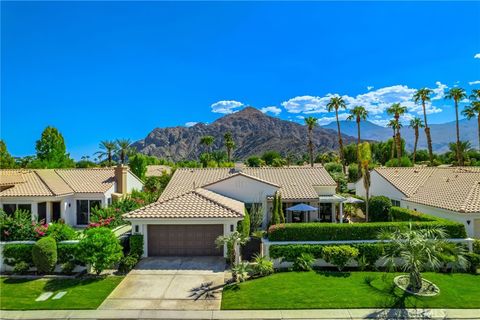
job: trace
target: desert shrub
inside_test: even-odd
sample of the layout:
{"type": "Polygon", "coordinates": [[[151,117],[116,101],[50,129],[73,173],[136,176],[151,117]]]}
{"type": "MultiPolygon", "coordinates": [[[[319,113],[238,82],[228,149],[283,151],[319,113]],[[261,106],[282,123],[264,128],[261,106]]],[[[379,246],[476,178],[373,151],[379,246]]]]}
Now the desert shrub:
{"type": "Polygon", "coordinates": [[[258,277],[266,276],[273,273],[274,272],[273,263],[271,260],[265,257],[259,256],[261,255],[256,255],[254,259],[254,264],[251,265],[251,271],[253,276],[260,276],[258,277]]]}
{"type": "Polygon", "coordinates": [[[85,233],[85,237],[80,240],[78,247],[79,259],[86,264],[90,264],[97,275],[107,268],[111,267],[121,259],[123,255],[121,247],[118,240],[113,232],[107,228],[101,227],[99,228],[86,229],[85,233]]]}
{"type": "Polygon", "coordinates": [[[9,215],[2,210],[0,210],[0,240],[3,241],[28,240],[34,240],[37,238],[34,230],[34,226],[36,223],[32,222],[31,213],[27,211],[21,210],[16,210],[13,215],[9,215]]]}
{"type": "Polygon", "coordinates": [[[340,245],[336,246],[325,246],[323,249],[323,254],[322,256],[325,261],[336,266],[340,272],[351,260],[356,258],[359,254],[359,250],[353,247],[346,245],[340,245]]]}
{"type": "Polygon", "coordinates": [[[119,264],[118,271],[121,273],[125,274],[132,270],[138,262],[139,260],[138,256],[129,254],[121,259],[119,264]]]}
{"type": "Polygon", "coordinates": [[[46,273],[51,272],[54,268],[57,262],[57,247],[55,239],[51,237],[43,237],[36,242],[33,246],[32,251],[32,258],[33,262],[37,269],[37,272],[42,273],[46,273]]]}
{"type": "Polygon", "coordinates": [[[23,261],[21,261],[15,264],[13,269],[13,273],[18,274],[24,274],[28,271],[30,267],[29,264],[23,261]]]}
{"type": "Polygon", "coordinates": [[[33,266],[32,252],[33,244],[6,244],[3,250],[3,254],[5,261],[6,265],[14,266],[20,262],[26,262],[29,266],[33,266]]]}
{"type": "Polygon", "coordinates": [[[308,271],[312,270],[313,264],[315,260],[315,258],[312,254],[306,253],[302,253],[294,260],[293,265],[293,269],[296,271],[308,271]]]}
{"type": "Polygon", "coordinates": [[[370,221],[376,222],[385,221],[391,221],[390,214],[390,210],[392,206],[392,203],[390,199],[384,196],[374,196],[369,199],[369,217],[370,221]]]}
{"type": "Polygon", "coordinates": [[[143,235],[140,234],[130,235],[129,242],[130,249],[129,254],[132,255],[136,255],[140,259],[143,255],[144,247],[143,249],[144,244],[143,239],[143,235]]]}
{"type": "Polygon", "coordinates": [[[73,240],[78,238],[78,233],[70,226],[64,223],[53,223],[49,224],[46,230],[46,236],[49,236],[55,239],[57,242],[62,241],[69,240],[73,240]]]}
{"type": "Polygon", "coordinates": [[[239,262],[241,263],[237,263],[232,267],[232,271],[235,275],[236,280],[240,282],[244,282],[248,277],[250,269],[250,265],[246,262],[239,262]]]}
{"type": "Polygon", "coordinates": [[[72,274],[75,267],[75,264],[71,261],[67,261],[61,265],[61,269],[62,273],[67,274],[72,274]]]}

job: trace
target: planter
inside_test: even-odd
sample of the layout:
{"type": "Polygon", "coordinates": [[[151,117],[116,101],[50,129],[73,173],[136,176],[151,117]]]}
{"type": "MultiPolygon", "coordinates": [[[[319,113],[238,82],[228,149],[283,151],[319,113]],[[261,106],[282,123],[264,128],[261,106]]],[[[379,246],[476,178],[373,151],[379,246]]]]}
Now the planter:
{"type": "Polygon", "coordinates": [[[411,294],[418,296],[426,296],[424,297],[434,296],[438,295],[440,293],[440,289],[433,283],[425,279],[422,279],[422,287],[420,291],[418,292],[414,292],[408,289],[409,280],[409,276],[407,275],[402,275],[395,277],[394,280],[395,285],[404,291],[411,294]]]}

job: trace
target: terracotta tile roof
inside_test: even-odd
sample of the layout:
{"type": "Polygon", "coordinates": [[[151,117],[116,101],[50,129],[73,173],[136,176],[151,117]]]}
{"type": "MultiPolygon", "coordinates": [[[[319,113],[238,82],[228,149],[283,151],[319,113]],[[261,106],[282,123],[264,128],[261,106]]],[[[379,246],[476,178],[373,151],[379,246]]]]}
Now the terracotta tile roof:
{"type": "Polygon", "coordinates": [[[226,177],[208,184],[202,186],[204,187],[208,186],[213,185],[220,182],[237,176],[241,176],[246,177],[253,180],[261,182],[265,184],[271,185],[276,187],[280,187],[280,186],[276,184],[262,179],[255,176],[250,175],[246,174],[243,172],[238,172],[227,176],[226,177]]]}
{"type": "Polygon", "coordinates": [[[45,169],[35,170],[35,172],[45,184],[51,191],[55,195],[63,195],[70,194],[74,193],[73,189],[53,170],[45,169]]]}
{"type": "Polygon", "coordinates": [[[403,199],[411,202],[463,213],[480,213],[480,167],[439,167],[433,168],[387,168],[375,169],[400,190],[405,190],[407,196],[403,199]],[[418,170],[417,174],[411,171],[418,170]]]}
{"type": "Polygon", "coordinates": [[[0,181],[9,180],[11,176],[21,176],[23,180],[22,182],[16,183],[10,188],[4,190],[0,192],[0,197],[19,196],[54,196],[53,192],[49,189],[45,183],[37,174],[34,170],[0,170],[0,181]]]}
{"type": "Polygon", "coordinates": [[[147,168],[146,174],[145,174],[147,177],[152,176],[163,176],[161,175],[165,172],[168,174],[172,173],[171,172],[171,167],[166,165],[148,165],[147,168]]]}
{"type": "Polygon", "coordinates": [[[73,189],[75,193],[104,193],[112,187],[115,181],[115,175],[114,168],[91,168],[87,169],[55,169],[56,173],[73,189]]]}
{"type": "Polygon", "coordinates": [[[244,205],[243,203],[207,190],[202,188],[198,188],[184,194],[171,198],[160,200],[154,203],[125,214],[124,217],[128,219],[135,219],[140,218],[144,219],[153,218],[171,218],[175,219],[180,218],[242,218],[244,214],[244,205]]]}
{"type": "MultiPolygon", "coordinates": [[[[289,167],[275,168],[271,167],[253,168],[246,167],[241,170],[243,174],[250,176],[271,184],[280,186],[283,199],[310,199],[317,198],[318,195],[313,186],[336,186],[335,182],[323,167],[289,167]]],[[[239,173],[231,168],[197,168],[193,169],[187,168],[179,168],[175,172],[165,190],[162,194],[161,199],[174,197],[226,178],[230,176],[239,173]]]]}

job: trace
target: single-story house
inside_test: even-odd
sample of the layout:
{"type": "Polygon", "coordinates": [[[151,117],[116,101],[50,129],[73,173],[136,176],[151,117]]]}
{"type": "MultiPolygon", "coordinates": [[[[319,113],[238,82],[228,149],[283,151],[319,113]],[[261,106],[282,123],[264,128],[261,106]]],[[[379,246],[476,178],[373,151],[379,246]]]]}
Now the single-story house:
{"type": "Polygon", "coordinates": [[[341,202],[345,199],[336,194],[336,183],[322,166],[310,167],[276,167],[244,168],[238,165],[234,168],[180,168],[176,170],[166,188],[157,202],[128,213],[124,217],[132,223],[133,231],[144,235],[144,256],[224,255],[227,251],[216,248],[214,241],[219,235],[227,235],[236,230],[238,221],[243,220],[245,209],[250,212],[254,206],[263,215],[262,226],[266,228],[271,217],[273,197],[278,190],[281,194],[283,207],[287,222],[312,222],[317,221],[334,222],[338,220],[335,203],[339,203],[338,221],[342,223],[343,215],[341,202]],[[315,210],[300,212],[290,211],[286,208],[302,203],[315,207],[315,210]]]}
{"type": "MultiPolygon", "coordinates": [[[[380,167],[371,171],[371,177],[370,196],[377,196],[383,195],[391,199],[393,205],[406,208],[463,223],[469,237],[480,238],[480,167],[408,167],[402,168],[398,167],[390,168],[380,167]]],[[[357,196],[366,196],[362,178],[355,184],[357,196]]]]}
{"type": "Polygon", "coordinates": [[[91,209],[97,206],[101,207],[108,206],[116,198],[129,193],[134,189],[139,190],[143,189],[143,182],[137,177],[125,166],[120,165],[114,168],[96,168],[54,169],[6,169],[0,170],[0,206],[7,214],[11,214],[18,209],[29,211],[32,215],[32,220],[41,221],[48,223],[62,219],[68,224],[74,226],[88,226],[91,209]]]}

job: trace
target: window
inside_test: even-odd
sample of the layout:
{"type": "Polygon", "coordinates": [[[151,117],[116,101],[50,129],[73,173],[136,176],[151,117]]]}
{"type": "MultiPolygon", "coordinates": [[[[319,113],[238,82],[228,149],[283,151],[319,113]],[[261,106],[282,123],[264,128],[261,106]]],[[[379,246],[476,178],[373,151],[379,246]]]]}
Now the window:
{"type": "Polygon", "coordinates": [[[87,225],[89,222],[89,218],[93,208],[100,208],[101,206],[101,201],[99,200],[77,200],[77,225],[87,225]]]}
{"type": "Polygon", "coordinates": [[[320,203],[319,206],[319,216],[320,222],[331,222],[332,220],[332,203],[320,203]]]}
{"type": "Polygon", "coordinates": [[[31,204],[3,204],[3,209],[8,215],[12,215],[15,211],[20,210],[26,211],[30,213],[31,213],[31,204]]]}
{"type": "Polygon", "coordinates": [[[46,210],[47,204],[46,202],[40,202],[42,203],[38,203],[38,210],[37,208],[38,220],[39,222],[43,220],[45,223],[47,220],[47,214],[46,210]]]}
{"type": "Polygon", "coordinates": [[[392,199],[391,198],[392,205],[395,206],[400,207],[400,201],[392,199]]]}

